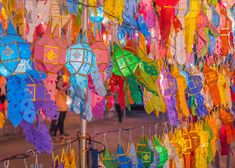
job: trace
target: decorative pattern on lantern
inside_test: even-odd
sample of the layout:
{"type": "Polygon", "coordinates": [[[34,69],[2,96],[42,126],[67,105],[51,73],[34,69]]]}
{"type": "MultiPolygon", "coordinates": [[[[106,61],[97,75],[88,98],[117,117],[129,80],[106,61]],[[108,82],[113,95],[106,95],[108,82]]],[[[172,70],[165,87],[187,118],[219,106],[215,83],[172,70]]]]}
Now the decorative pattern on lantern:
{"type": "Polygon", "coordinates": [[[114,52],[112,57],[113,63],[113,73],[119,76],[123,76],[126,77],[134,73],[140,60],[139,58],[134,55],[130,52],[121,48],[116,44],[114,44],[114,52]]]}
{"type": "Polygon", "coordinates": [[[31,55],[30,45],[17,34],[15,29],[12,23],[10,22],[9,21],[7,33],[2,29],[2,25],[0,25],[0,54],[1,52],[0,59],[0,74],[5,77],[7,77],[11,75],[23,73],[28,69],[30,65],[30,61],[29,59],[31,55]]]}
{"type": "Polygon", "coordinates": [[[176,108],[176,99],[177,85],[176,79],[169,73],[165,71],[163,71],[163,78],[162,87],[164,98],[167,108],[168,113],[168,118],[170,122],[171,125],[177,126],[179,124],[178,120],[178,116],[176,108]]]}
{"type": "Polygon", "coordinates": [[[221,104],[220,94],[219,93],[219,89],[217,83],[218,79],[218,75],[216,71],[212,69],[207,65],[204,65],[203,73],[204,73],[206,84],[208,85],[213,101],[214,106],[217,106],[221,104]]]}
{"type": "Polygon", "coordinates": [[[197,114],[201,117],[202,117],[207,114],[208,114],[208,112],[204,104],[204,97],[200,94],[202,93],[200,93],[203,87],[202,81],[200,76],[192,76],[188,74],[187,79],[187,90],[190,96],[194,96],[196,100],[197,106],[197,114]]]}

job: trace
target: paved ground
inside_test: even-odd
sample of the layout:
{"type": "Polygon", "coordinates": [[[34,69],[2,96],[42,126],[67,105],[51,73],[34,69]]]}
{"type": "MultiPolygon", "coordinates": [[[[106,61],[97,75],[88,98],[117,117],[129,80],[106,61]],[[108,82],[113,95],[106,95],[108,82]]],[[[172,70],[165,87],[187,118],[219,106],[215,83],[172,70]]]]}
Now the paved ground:
{"type": "MultiPolygon", "coordinates": [[[[121,124],[118,122],[116,117],[111,118],[98,121],[93,121],[88,124],[88,132],[93,135],[96,132],[101,132],[105,130],[118,130],[121,128],[127,128],[144,125],[144,130],[140,128],[136,129],[132,131],[132,139],[134,143],[138,142],[139,136],[143,134],[148,135],[153,134],[154,130],[152,126],[153,124],[165,119],[165,116],[161,116],[161,119],[157,119],[154,115],[148,116],[142,112],[130,112],[121,124]]],[[[15,136],[4,138],[0,138],[0,160],[7,157],[20,153],[27,151],[29,149],[33,149],[33,146],[26,142],[25,141],[22,135],[15,136]]],[[[70,117],[68,122],[66,120],[67,126],[66,131],[72,135],[76,136],[76,133],[79,129],[79,119],[76,115],[76,117],[70,117]]],[[[119,141],[119,131],[111,133],[107,133],[106,138],[107,143],[108,147],[111,151],[114,151],[119,141]]],[[[43,162],[44,168],[50,168],[51,162],[51,156],[46,154],[38,156],[39,163],[43,162]]],[[[126,150],[130,135],[128,131],[121,131],[121,143],[126,150]]],[[[21,168],[25,167],[24,164],[24,160],[15,160],[10,162],[9,168],[21,168]]],[[[220,157],[221,168],[225,168],[226,162],[226,157],[220,157]]],[[[96,140],[101,141],[99,142],[104,142],[104,135],[96,136],[96,140]]],[[[233,154],[231,161],[231,168],[235,168],[235,159],[233,154]]],[[[34,157],[26,160],[28,166],[35,161],[34,157]]],[[[73,143],[73,148],[77,149],[79,143],[73,143]]],[[[61,148],[54,152],[57,153],[61,151],[61,148]]],[[[3,164],[0,163],[0,168],[3,168],[3,164]]],[[[159,127],[158,131],[161,131],[163,128],[159,127]]]]}

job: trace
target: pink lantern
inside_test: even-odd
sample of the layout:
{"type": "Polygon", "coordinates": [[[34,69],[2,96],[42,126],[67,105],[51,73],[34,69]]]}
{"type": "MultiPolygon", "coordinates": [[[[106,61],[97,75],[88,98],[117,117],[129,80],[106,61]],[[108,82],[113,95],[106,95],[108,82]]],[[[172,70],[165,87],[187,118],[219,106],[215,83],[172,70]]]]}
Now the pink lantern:
{"type": "Polygon", "coordinates": [[[35,61],[36,68],[39,70],[43,72],[55,74],[60,70],[62,69],[65,63],[67,44],[66,40],[59,37],[59,30],[57,26],[52,34],[51,32],[51,28],[52,27],[48,26],[42,38],[37,41],[34,46],[33,57],[35,61]]]}
{"type": "Polygon", "coordinates": [[[91,42],[90,46],[93,52],[96,56],[97,65],[99,70],[99,72],[104,73],[110,61],[110,58],[109,53],[110,53],[107,47],[105,46],[103,41],[99,33],[96,33],[96,37],[93,36],[94,39],[95,37],[95,40],[91,40],[94,42],[91,42]]]}

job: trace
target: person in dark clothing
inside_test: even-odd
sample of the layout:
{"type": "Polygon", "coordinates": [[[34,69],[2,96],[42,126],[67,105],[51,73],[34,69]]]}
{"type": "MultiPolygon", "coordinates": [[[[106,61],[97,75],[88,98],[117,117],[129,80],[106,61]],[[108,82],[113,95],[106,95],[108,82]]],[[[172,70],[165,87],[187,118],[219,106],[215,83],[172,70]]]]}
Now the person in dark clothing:
{"type": "Polygon", "coordinates": [[[115,108],[117,112],[119,122],[121,123],[122,122],[123,114],[123,110],[122,110],[120,105],[118,101],[118,97],[117,92],[114,96],[115,104],[115,108]]]}

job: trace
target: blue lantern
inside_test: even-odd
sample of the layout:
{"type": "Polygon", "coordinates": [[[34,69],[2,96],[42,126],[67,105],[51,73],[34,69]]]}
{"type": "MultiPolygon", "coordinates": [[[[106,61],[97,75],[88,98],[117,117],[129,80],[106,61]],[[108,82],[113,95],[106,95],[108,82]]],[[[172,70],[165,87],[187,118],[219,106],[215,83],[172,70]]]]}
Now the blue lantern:
{"type": "Polygon", "coordinates": [[[81,117],[85,117],[87,120],[91,120],[92,116],[91,109],[91,100],[90,93],[88,89],[88,75],[91,75],[91,77],[95,86],[95,89],[100,96],[104,96],[106,93],[106,91],[101,78],[96,62],[96,57],[92,51],[92,50],[88,44],[87,39],[86,32],[82,39],[78,37],[77,43],[76,43],[68,48],[66,55],[66,63],[65,65],[71,75],[70,81],[72,86],[73,101],[72,105],[72,109],[75,113],[79,113],[84,112],[81,116],[81,117]]]}
{"type": "Polygon", "coordinates": [[[9,22],[7,32],[6,32],[2,29],[2,25],[0,25],[0,54],[1,52],[0,59],[0,74],[5,77],[7,77],[11,75],[23,73],[30,67],[30,61],[29,59],[31,55],[30,45],[17,34],[12,22],[9,22]]]}

